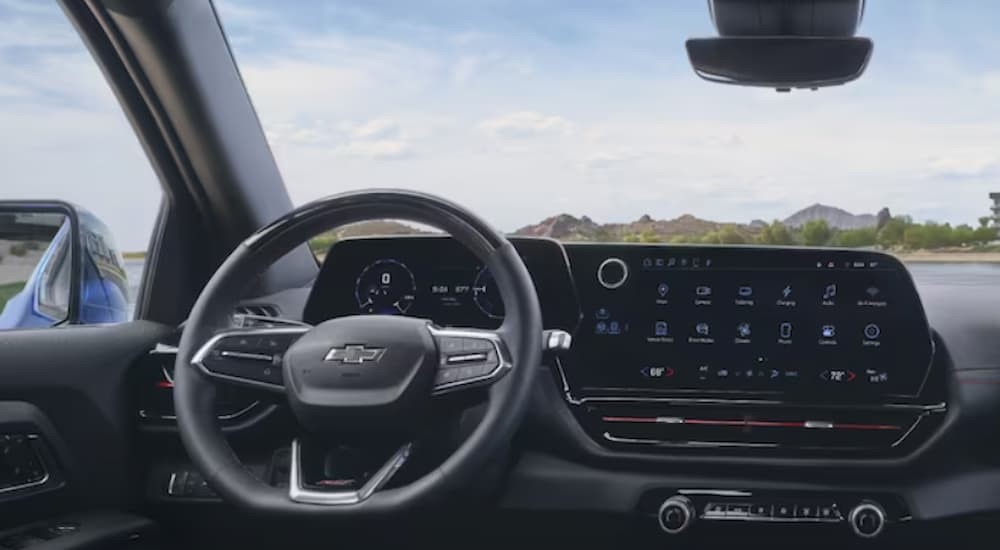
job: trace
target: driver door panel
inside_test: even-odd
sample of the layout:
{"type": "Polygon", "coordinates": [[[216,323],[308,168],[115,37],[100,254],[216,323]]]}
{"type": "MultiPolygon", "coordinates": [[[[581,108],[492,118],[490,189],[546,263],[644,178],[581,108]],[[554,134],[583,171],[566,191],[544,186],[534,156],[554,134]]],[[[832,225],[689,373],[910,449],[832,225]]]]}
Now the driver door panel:
{"type": "Polygon", "coordinates": [[[0,446],[7,445],[8,455],[0,464],[0,529],[9,529],[69,513],[79,513],[99,509],[126,510],[133,507],[142,492],[134,457],[136,450],[134,413],[129,406],[128,371],[134,360],[171,332],[169,327],[151,322],[137,321],[113,325],[83,326],[0,332],[0,446]]]}

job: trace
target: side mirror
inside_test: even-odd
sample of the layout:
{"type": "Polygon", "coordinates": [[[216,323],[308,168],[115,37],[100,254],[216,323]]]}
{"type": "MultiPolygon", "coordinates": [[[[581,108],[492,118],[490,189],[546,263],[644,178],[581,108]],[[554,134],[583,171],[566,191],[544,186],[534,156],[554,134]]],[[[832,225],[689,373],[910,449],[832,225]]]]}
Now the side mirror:
{"type": "Polygon", "coordinates": [[[63,324],[120,322],[128,318],[128,286],[121,256],[103,223],[90,213],[72,204],[55,201],[0,201],[0,330],[19,328],[40,328],[63,324]]]}

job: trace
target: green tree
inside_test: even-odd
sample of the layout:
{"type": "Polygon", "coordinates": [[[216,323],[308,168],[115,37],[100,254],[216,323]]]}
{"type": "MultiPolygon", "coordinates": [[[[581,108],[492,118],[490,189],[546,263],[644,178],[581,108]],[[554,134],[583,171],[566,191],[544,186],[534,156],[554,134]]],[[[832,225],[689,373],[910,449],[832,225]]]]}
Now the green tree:
{"type": "Polygon", "coordinates": [[[934,249],[951,246],[954,240],[954,231],[950,224],[939,224],[933,221],[929,221],[924,224],[924,230],[925,248],[934,249]]]}
{"type": "Polygon", "coordinates": [[[835,241],[838,246],[851,248],[866,247],[875,245],[877,240],[877,230],[874,228],[860,228],[862,229],[847,230],[839,232],[835,237],[835,241]]]}
{"type": "Polygon", "coordinates": [[[976,244],[985,244],[998,239],[998,233],[997,229],[988,226],[984,226],[975,229],[974,232],[972,242],[976,244]]]}
{"type": "Polygon", "coordinates": [[[745,244],[747,241],[746,237],[742,234],[733,225],[726,225],[715,231],[710,232],[703,236],[702,242],[709,244],[745,244]]]}
{"type": "Polygon", "coordinates": [[[649,229],[642,231],[639,235],[639,242],[646,243],[658,243],[662,242],[661,237],[651,230],[649,229]]]}
{"type": "Polygon", "coordinates": [[[805,244],[811,246],[822,246],[827,244],[830,240],[832,236],[832,231],[825,220],[812,220],[805,223],[802,229],[802,236],[805,244]]]}
{"type": "Polygon", "coordinates": [[[775,245],[788,245],[795,244],[795,240],[792,234],[784,224],[774,219],[773,222],[764,226],[757,238],[757,241],[762,244],[775,245]]]}
{"type": "Polygon", "coordinates": [[[903,239],[903,244],[906,248],[913,249],[922,249],[927,247],[927,239],[925,227],[920,225],[911,225],[904,230],[903,239]]]}
{"type": "Polygon", "coordinates": [[[878,232],[877,239],[877,243],[885,248],[889,248],[903,245],[905,229],[913,222],[907,217],[897,216],[888,220],[878,232]]]}
{"type": "Polygon", "coordinates": [[[975,230],[967,224],[963,224],[953,228],[951,243],[952,246],[967,246],[973,244],[975,240],[975,230]]]}

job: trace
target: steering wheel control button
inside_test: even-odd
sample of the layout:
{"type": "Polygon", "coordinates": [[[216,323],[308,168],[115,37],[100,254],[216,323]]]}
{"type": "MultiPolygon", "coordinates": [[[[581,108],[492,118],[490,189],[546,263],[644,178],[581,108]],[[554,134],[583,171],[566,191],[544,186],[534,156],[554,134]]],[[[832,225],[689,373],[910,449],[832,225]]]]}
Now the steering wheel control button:
{"type": "Polygon", "coordinates": [[[451,337],[439,338],[439,347],[441,352],[445,354],[458,353],[462,352],[467,339],[451,337]]]}
{"type": "Polygon", "coordinates": [[[476,352],[474,353],[467,353],[451,355],[446,357],[446,363],[449,364],[478,363],[482,363],[486,361],[488,353],[476,352]]]}
{"type": "Polygon", "coordinates": [[[871,501],[865,501],[853,508],[850,513],[848,519],[854,533],[860,537],[865,538],[875,538],[883,531],[886,521],[885,510],[878,504],[871,501]]]}
{"type": "Polygon", "coordinates": [[[690,500],[685,497],[677,495],[666,499],[660,507],[658,513],[658,520],[661,530],[672,535],[679,534],[686,530],[691,524],[695,517],[695,512],[690,500]]]}
{"type": "Polygon", "coordinates": [[[493,345],[489,340],[474,338],[466,338],[462,339],[463,345],[463,351],[467,352],[476,351],[493,351],[493,345]]]}
{"type": "Polygon", "coordinates": [[[629,276],[629,270],[627,264],[619,258],[608,258],[601,263],[597,270],[597,278],[599,283],[606,289],[615,289],[621,287],[627,280],[629,276]]]}
{"type": "Polygon", "coordinates": [[[223,333],[215,336],[204,345],[195,356],[193,363],[200,366],[208,375],[234,383],[277,390],[283,387],[282,361],[283,355],[290,346],[307,331],[309,327],[278,327],[274,328],[252,329],[235,333],[223,333]]]}
{"type": "Polygon", "coordinates": [[[432,328],[431,332],[437,342],[439,358],[438,370],[434,382],[434,393],[438,394],[464,387],[488,383],[501,374],[509,365],[509,361],[505,361],[500,352],[500,340],[496,334],[488,331],[432,328]]]}

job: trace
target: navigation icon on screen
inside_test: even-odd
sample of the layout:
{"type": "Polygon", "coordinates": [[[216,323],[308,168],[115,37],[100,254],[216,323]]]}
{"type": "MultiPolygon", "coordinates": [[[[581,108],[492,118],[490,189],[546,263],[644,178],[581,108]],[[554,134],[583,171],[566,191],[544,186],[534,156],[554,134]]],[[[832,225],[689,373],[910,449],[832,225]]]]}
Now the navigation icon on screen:
{"type": "Polygon", "coordinates": [[[710,332],[710,328],[708,323],[703,322],[696,324],[695,329],[696,333],[701,336],[709,336],[710,332]]]}
{"type": "Polygon", "coordinates": [[[780,338],[785,339],[790,339],[792,336],[792,332],[793,326],[791,322],[782,322],[779,326],[779,334],[780,338]]]}

